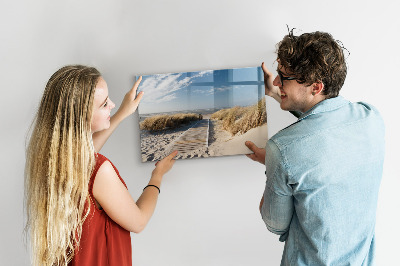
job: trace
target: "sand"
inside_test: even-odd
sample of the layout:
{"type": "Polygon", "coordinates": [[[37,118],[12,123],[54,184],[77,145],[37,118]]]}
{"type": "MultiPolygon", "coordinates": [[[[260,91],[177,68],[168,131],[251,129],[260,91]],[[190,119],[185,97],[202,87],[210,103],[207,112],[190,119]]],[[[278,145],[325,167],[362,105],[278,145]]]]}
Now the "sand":
{"type": "Polygon", "coordinates": [[[244,134],[232,136],[230,133],[220,128],[220,125],[217,125],[217,133],[216,140],[209,145],[209,149],[213,154],[211,155],[216,156],[232,155],[241,154],[247,154],[251,153],[251,152],[244,143],[249,140],[255,143],[259,147],[264,148],[266,143],[268,139],[268,134],[267,123],[261,126],[250,130],[244,134]]]}
{"type": "MultiPolygon", "coordinates": [[[[268,139],[267,123],[261,126],[250,130],[244,134],[232,136],[230,133],[222,129],[221,125],[221,121],[210,120],[209,127],[209,132],[208,145],[202,145],[193,150],[180,151],[176,157],[176,159],[183,159],[203,157],[247,154],[252,152],[243,144],[248,140],[252,141],[259,147],[264,147],[268,139]]],[[[193,122],[190,124],[181,128],[173,130],[166,130],[160,133],[141,132],[142,162],[160,160],[169,154],[176,145],[175,141],[179,139],[186,130],[195,126],[197,122],[193,122]]]]}

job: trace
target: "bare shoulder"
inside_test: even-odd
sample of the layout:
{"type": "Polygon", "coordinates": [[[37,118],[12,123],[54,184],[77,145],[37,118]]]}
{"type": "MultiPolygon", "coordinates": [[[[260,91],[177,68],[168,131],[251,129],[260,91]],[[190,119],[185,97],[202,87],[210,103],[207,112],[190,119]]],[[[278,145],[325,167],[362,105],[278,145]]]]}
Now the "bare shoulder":
{"type": "Polygon", "coordinates": [[[107,177],[111,178],[115,175],[117,177],[118,177],[116,172],[110,161],[106,160],[107,161],[104,161],[98,170],[98,171],[96,175],[95,182],[98,178],[99,177],[104,178],[104,177],[108,178],[107,177]]]}
{"type": "Polygon", "coordinates": [[[125,186],[122,183],[112,164],[108,161],[105,161],[100,167],[96,175],[93,186],[93,194],[97,201],[99,197],[103,197],[108,194],[112,191],[115,190],[122,189],[126,190],[125,186]]]}

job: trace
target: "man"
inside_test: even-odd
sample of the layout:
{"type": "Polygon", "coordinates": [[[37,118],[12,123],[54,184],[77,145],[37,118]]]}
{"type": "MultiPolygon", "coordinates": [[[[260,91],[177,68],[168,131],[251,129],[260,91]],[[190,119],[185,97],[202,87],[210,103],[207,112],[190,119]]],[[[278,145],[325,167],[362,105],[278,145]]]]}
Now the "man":
{"type": "Polygon", "coordinates": [[[283,110],[293,111],[299,114],[298,121],[272,136],[264,149],[259,148],[249,141],[245,143],[254,153],[247,156],[252,159],[266,165],[266,187],[260,203],[260,212],[267,227],[271,232],[280,235],[280,240],[285,242],[281,265],[370,265],[374,263],[374,254],[375,246],[374,233],[377,199],[382,172],[384,152],[384,126],[382,118],[374,107],[365,103],[352,103],[338,95],[347,74],[347,69],[342,47],[334,40],[330,34],[321,32],[307,33],[295,37],[292,30],[278,45],[277,52],[278,74],[274,79],[270,71],[262,63],[265,85],[265,93],[278,101],[283,110]]]}

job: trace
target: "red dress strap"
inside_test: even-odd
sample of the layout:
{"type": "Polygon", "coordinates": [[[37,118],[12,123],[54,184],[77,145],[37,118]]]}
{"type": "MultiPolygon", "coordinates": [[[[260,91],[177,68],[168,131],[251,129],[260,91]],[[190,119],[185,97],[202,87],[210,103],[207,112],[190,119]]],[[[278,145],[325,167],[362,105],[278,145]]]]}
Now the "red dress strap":
{"type": "Polygon", "coordinates": [[[88,188],[90,197],[94,204],[95,197],[94,199],[93,192],[93,187],[94,181],[96,177],[98,171],[100,167],[104,162],[108,160],[106,157],[100,154],[96,153],[95,155],[96,159],[96,163],[94,168],[92,172],[91,179],[90,177],[88,188]]]}

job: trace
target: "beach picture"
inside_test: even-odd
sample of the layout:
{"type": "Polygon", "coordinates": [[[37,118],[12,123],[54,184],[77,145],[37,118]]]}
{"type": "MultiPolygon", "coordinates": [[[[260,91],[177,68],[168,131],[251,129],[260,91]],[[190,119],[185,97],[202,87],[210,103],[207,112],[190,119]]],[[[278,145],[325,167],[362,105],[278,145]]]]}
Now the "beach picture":
{"type": "Polygon", "coordinates": [[[179,152],[175,159],[181,159],[246,154],[251,152],[245,145],[245,141],[250,140],[260,147],[264,147],[268,139],[263,73],[260,67],[243,68],[149,75],[143,76],[137,92],[144,91],[144,95],[138,108],[141,148],[141,156],[143,162],[160,160],[175,150],[179,152]]]}

